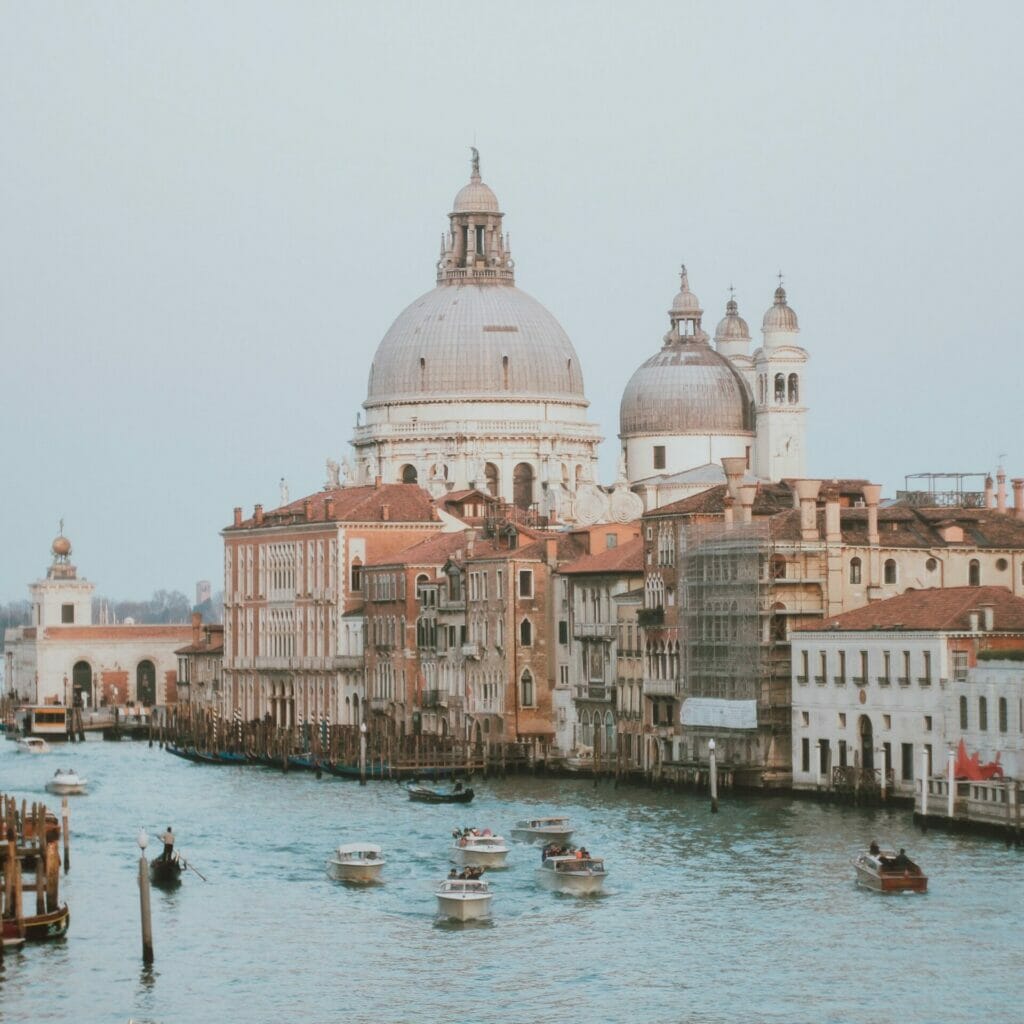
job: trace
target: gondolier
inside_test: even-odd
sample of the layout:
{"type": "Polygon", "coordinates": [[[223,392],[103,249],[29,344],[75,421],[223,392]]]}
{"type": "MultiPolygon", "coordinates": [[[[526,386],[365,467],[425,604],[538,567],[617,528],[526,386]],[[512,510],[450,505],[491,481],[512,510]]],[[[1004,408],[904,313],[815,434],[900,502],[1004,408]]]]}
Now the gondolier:
{"type": "Polygon", "coordinates": [[[175,838],[171,826],[168,826],[165,832],[159,836],[160,841],[165,845],[161,857],[165,861],[171,861],[173,854],[173,849],[175,838]]]}

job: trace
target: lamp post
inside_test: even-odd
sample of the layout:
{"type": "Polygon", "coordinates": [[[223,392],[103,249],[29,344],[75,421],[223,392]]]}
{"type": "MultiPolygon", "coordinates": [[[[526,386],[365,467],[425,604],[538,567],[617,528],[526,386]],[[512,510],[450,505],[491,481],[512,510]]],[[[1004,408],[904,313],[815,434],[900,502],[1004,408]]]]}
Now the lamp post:
{"type": "Polygon", "coordinates": [[[711,813],[718,813],[717,781],[716,750],[716,743],[713,738],[708,741],[709,757],[709,773],[711,804],[711,813]]]}
{"type": "Polygon", "coordinates": [[[365,722],[360,723],[360,785],[366,786],[366,758],[367,736],[367,726],[365,722]]]}
{"type": "Polygon", "coordinates": [[[151,965],[154,961],[152,934],[150,900],[150,889],[148,864],[145,853],[148,843],[148,836],[145,830],[140,830],[136,840],[141,852],[139,866],[140,911],[141,915],[143,957],[143,965],[151,965]]]}

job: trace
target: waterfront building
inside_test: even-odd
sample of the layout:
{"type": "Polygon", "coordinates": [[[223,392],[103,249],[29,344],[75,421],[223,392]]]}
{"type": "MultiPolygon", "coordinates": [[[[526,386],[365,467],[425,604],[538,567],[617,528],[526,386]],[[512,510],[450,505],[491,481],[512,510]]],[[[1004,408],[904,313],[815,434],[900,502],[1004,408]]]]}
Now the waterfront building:
{"type": "Polygon", "coordinates": [[[714,348],[702,326],[703,308],[689,286],[687,270],[682,267],[680,288],[669,311],[670,327],[661,348],[635,371],[624,391],[620,406],[620,435],[628,480],[649,510],[683,499],[724,481],[722,459],[740,460],[750,480],[773,481],[804,476],[807,414],[804,375],[808,354],[798,343],[799,323],[781,284],[762,322],[763,344],[751,355],[749,329],[732,297],[715,332],[714,348]]]}
{"type": "Polygon", "coordinates": [[[247,520],[236,507],[232,525],[224,529],[224,655],[223,678],[225,708],[239,709],[246,720],[268,717],[276,724],[289,726],[326,717],[331,723],[352,724],[362,721],[361,706],[366,697],[363,638],[363,570],[366,563],[462,525],[436,508],[429,495],[417,486],[378,483],[367,486],[326,489],[267,512],[258,504],[247,520]]]}
{"type": "Polygon", "coordinates": [[[629,608],[636,606],[618,601],[620,597],[643,587],[643,544],[637,523],[624,543],[620,543],[616,533],[606,533],[604,548],[579,557],[558,569],[559,585],[568,583],[568,617],[558,619],[559,644],[568,647],[568,686],[572,698],[571,735],[559,744],[570,752],[590,752],[596,764],[612,769],[617,765],[621,709],[641,709],[640,679],[634,676],[621,677],[619,673],[626,663],[625,652],[633,650],[634,638],[629,608]]]}
{"type": "Polygon", "coordinates": [[[551,312],[515,285],[515,267],[497,196],[481,178],[478,155],[474,149],[470,181],[456,194],[436,268],[436,287],[414,301],[399,315],[375,351],[369,375],[364,424],[357,423],[352,441],[356,465],[345,463],[347,483],[418,483],[435,496],[475,487],[518,507],[565,522],[599,518],[606,502],[595,482],[598,427],[589,421],[580,360],[570,340],[551,312]]]}
{"type": "Polygon", "coordinates": [[[4,647],[6,692],[29,704],[59,704],[93,708],[106,705],[121,706],[139,704],[148,707],[173,703],[177,698],[177,649],[191,637],[190,625],[92,624],[92,600],[96,585],[80,575],[71,560],[72,544],[62,533],[51,544],[52,561],[44,578],[30,584],[31,624],[6,629],[4,647]]]}
{"type": "Polygon", "coordinates": [[[878,788],[884,769],[888,793],[912,798],[926,763],[926,777],[945,772],[946,750],[964,740],[970,752],[980,752],[983,762],[1007,753],[1013,762],[1003,768],[1013,775],[1021,740],[1020,707],[1021,674],[1019,661],[1012,669],[988,670],[989,659],[1024,651],[1024,599],[999,586],[915,590],[825,619],[824,623],[796,628],[792,634],[792,675],[793,785],[795,789],[845,790],[878,788]]]}
{"type": "Polygon", "coordinates": [[[225,713],[230,709],[225,703],[221,684],[223,671],[224,629],[222,624],[203,623],[200,613],[193,611],[191,626],[192,630],[191,643],[174,651],[178,658],[177,683],[177,702],[208,708],[216,708],[219,713],[225,713]]]}

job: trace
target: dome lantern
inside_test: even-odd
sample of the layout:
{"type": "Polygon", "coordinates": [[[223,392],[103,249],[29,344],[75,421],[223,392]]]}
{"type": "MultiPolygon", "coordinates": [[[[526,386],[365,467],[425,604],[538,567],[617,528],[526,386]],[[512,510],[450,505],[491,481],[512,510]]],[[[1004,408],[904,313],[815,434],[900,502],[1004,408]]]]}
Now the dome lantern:
{"type": "Polygon", "coordinates": [[[779,278],[780,282],[775,291],[773,304],[766,312],[763,319],[762,330],[766,335],[778,332],[795,333],[799,331],[798,319],[794,310],[788,305],[786,292],[782,284],[782,275],[780,271],[779,278]]]}
{"type": "Polygon", "coordinates": [[[730,286],[730,297],[726,306],[726,314],[718,324],[715,331],[714,339],[716,348],[719,353],[730,358],[748,355],[751,338],[748,325],[738,312],[738,305],[734,296],[734,291],[730,286]]]}

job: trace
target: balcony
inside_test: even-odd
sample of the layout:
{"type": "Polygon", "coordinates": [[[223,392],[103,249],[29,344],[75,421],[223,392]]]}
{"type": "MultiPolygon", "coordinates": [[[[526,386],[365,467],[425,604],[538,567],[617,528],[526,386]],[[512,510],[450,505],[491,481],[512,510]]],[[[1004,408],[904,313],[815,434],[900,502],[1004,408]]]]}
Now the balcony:
{"type": "Polygon", "coordinates": [[[832,679],[836,685],[841,685],[845,686],[847,681],[845,675],[837,675],[832,679]]]}
{"type": "Polygon", "coordinates": [[[665,679],[645,678],[643,682],[643,692],[645,696],[664,696],[673,697],[677,695],[678,683],[675,679],[665,679]]]}
{"type": "Polygon", "coordinates": [[[592,639],[611,640],[615,638],[617,630],[617,623],[577,623],[573,624],[573,636],[577,639],[592,639]]]}
{"type": "Polygon", "coordinates": [[[876,677],[876,681],[879,686],[891,686],[891,678],[887,675],[885,676],[880,676],[876,677]]]}
{"type": "Polygon", "coordinates": [[[579,685],[575,687],[574,699],[579,700],[586,700],[608,702],[614,702],[615,698],[615,687],[597,683],[592,683],[587,685],[579,685]]]}
{"type": "Polygon", "coordinates": [[[796,681],[798,684],[805,685],[809,682],[809,677],[806,675],[801,675],[796,677],[796,681]]]}
{"type": "Polygon", "coordinates": [[[476,643],[466,643],[462,645],[461,650],[462,656],[466,658],[479,659],[481,655],[480,649],[480,645],[476,643]]]}
{"type": "Polygon", "coordinates": [[[824,685],[826,682],[826,677],[823,675],[815,675],[814,678],[815,683],[819,685],[824,685]]]}
{"type": "Polygon", "coordinates": [[[660,626],[664,624],[664,609],[661,605],[651,609],[644,608],[637,611],[637,622],[642,627],[647,628],[660,626]]]}
{"type": "Polygon", "coordinates": [[[334,669],[346,670],[361,669],[364,664],[364,656],[361,654],[356,655],[352,654],[346,654],[342,655],[335,655],[332,661],[334,669]]]}
{"type": "Polygon", "coordinates": [[[905,687],[910,686],[910,679],[907,677],[899,677],[897,681],[900,686],[905,687]]]}
{"type": "Polygon", "coordinates": [[[933,681],[931,676],[924,677],[920,677],[916,680],[920,686],[929,687],[931,686],[933,681]]]}
{"type": "Polygon", "coordinates": [[[853,684],[857,686],[867,686],[867,679],[862,676],[854,676],[852,679],[853,684]]]}
{"type": "Polygon", "coordinates": [[[437,708],[442,708],[446,706],[447,692],[435,689],[422,691],[421,704],[424,709],[437,708]]]}

